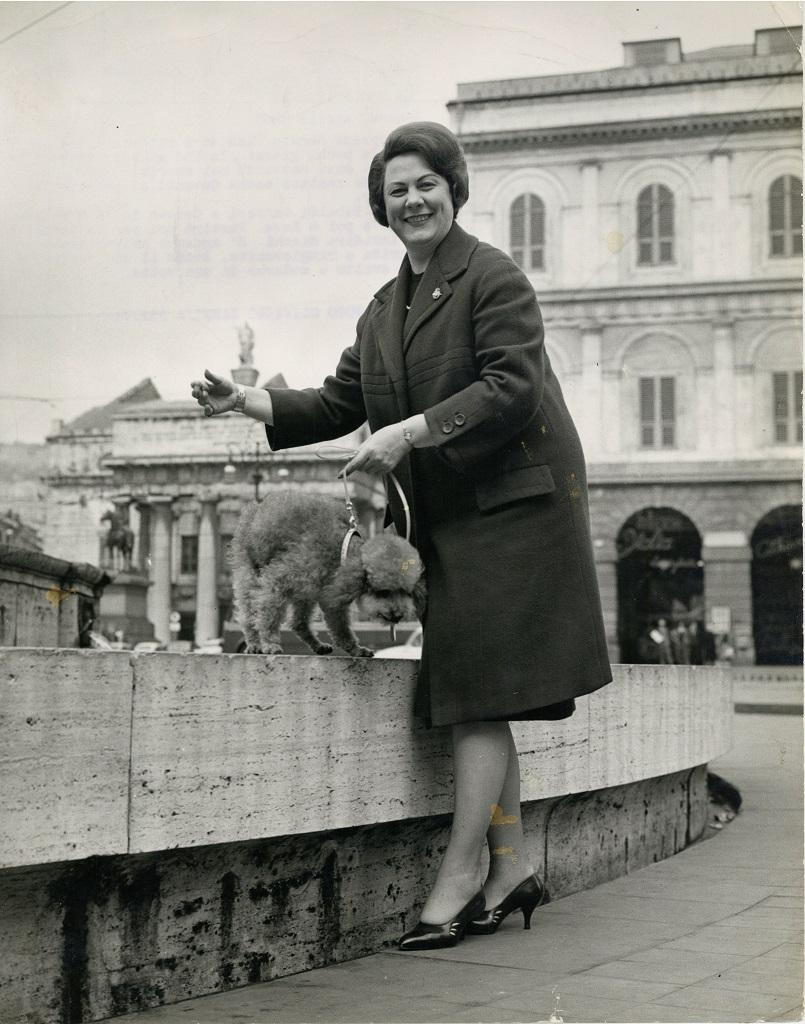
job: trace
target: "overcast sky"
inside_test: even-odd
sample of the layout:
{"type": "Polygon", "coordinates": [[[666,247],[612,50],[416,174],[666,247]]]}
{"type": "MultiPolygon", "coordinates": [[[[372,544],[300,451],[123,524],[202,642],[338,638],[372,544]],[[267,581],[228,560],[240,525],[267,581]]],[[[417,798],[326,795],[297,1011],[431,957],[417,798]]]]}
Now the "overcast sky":
{"type": "Polygon", "coordinates": [[[754,28],[801,23],[797,3],[691,2],[436,3],[0,3],[0,441],[42,441],[54,417],[69,419],[151,376],[164,398],[190,397],[188,384],[206,365],[227,374],[237,363],[237,326],[247,319],[255,331],[255,360],[263,379],[281,370],[293,387],[318,384],[354,337],[354,323],[375,290],[395,274],[403,253],[396,238],[370,218],[365,183],[369,161],[393,126],[416,118],[449,122],[445,107],[460,82],[597,69],[621,65],[623,40],[680,36],[685,50],[753,41],[754,28]]]}

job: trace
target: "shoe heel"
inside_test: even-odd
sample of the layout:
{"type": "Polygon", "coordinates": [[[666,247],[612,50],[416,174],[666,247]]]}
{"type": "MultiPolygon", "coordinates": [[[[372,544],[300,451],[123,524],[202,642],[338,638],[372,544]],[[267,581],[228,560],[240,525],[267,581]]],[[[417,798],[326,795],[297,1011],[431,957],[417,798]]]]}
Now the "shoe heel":
{"type": "Polygon", "coordinates": [[[533,911],[539,904],[539,899],[535,898],[527,901],[524,900],[521,906],[523,912],[524,924],[524,930],[530,930],[531,925],[530,924],[533,911]]]}

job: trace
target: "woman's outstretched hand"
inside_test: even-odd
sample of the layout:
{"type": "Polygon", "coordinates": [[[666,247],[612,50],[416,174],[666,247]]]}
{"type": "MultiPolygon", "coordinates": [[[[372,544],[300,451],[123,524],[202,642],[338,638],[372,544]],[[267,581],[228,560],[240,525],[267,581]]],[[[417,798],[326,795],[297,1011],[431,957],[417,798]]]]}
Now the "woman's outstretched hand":
{"type": "Polygon", "coordinates": [[[398,423],[381,428],[372,434],[361,446],[342,472],[346,475],[359,471],[377,475],[382,475],[391,471],[410,450],[410,445],[403,436],[402,425],[398,423]]]}
{"type": "Polygon", "coordinates": [[[219,377],[205,368],[204,373],[206,380],[191,382],[191,390],[192,396],[204,410],[205,416],[212,416],[233,410],[237,394],[237,387],[232,381],[219,377]]]}

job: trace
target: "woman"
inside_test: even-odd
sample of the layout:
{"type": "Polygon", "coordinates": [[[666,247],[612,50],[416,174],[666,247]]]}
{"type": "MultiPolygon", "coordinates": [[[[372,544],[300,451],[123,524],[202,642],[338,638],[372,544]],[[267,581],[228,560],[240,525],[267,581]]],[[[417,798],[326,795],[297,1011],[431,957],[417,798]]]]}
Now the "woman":
{"type": "MultiPolygon", "coordinates": [[[[407,252],[397,276],[378,291],[358,322],[356,341],[321,388],[302,390],[241,388],[208,372],[191,389],[208,416],[235,409],[265,423],[272,451],[337,438],[368,422],[372,432],[344,470],[381,474],[395,470],[413,513],[413,537],[426,567],[429,600],[414,711],[432,726],[452,726],[456,804],[449,842],[419,924],[399,941],[403,950],[453,945],[466,933],[492,933],[512,910],[522,909],[526,928],[545,891],[531,864],[520,817],[518,758],[508,721],[520,719],[562,719],[574,713],[574,697],[594,691],[611,680],[590,540],[584,455],[544,347],[542,323],[534,292],[526,277],[508,256],[462,231],[455,216],[468,197],[468,174],[458,140],[442,125],[420,121],[394,130],[369,167],[369,199],[374,218],[399,236],[407,252]],[[488,876],[481,887],[481,851],[485,836],[490,852],[488,876]]],[[[389,514],[401,533],[406,517],[392,488],[389,514]]]]}

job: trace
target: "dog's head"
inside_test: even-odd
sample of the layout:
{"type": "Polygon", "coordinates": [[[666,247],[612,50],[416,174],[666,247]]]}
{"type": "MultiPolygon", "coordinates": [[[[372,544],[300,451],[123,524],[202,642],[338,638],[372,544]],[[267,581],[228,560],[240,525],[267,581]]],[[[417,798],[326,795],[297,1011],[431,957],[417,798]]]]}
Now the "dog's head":
{"type": "Polygon", "coordinates": [[[423,617],[425,603],[425,588],[422,562],[417,552],[409,542],[391,533],[382,533],[362,543],[358,556],[349,559],[339,570],[333,582],[344,604],[362,597],[362,606],[367,617],[391,624],[423,617]]]}

